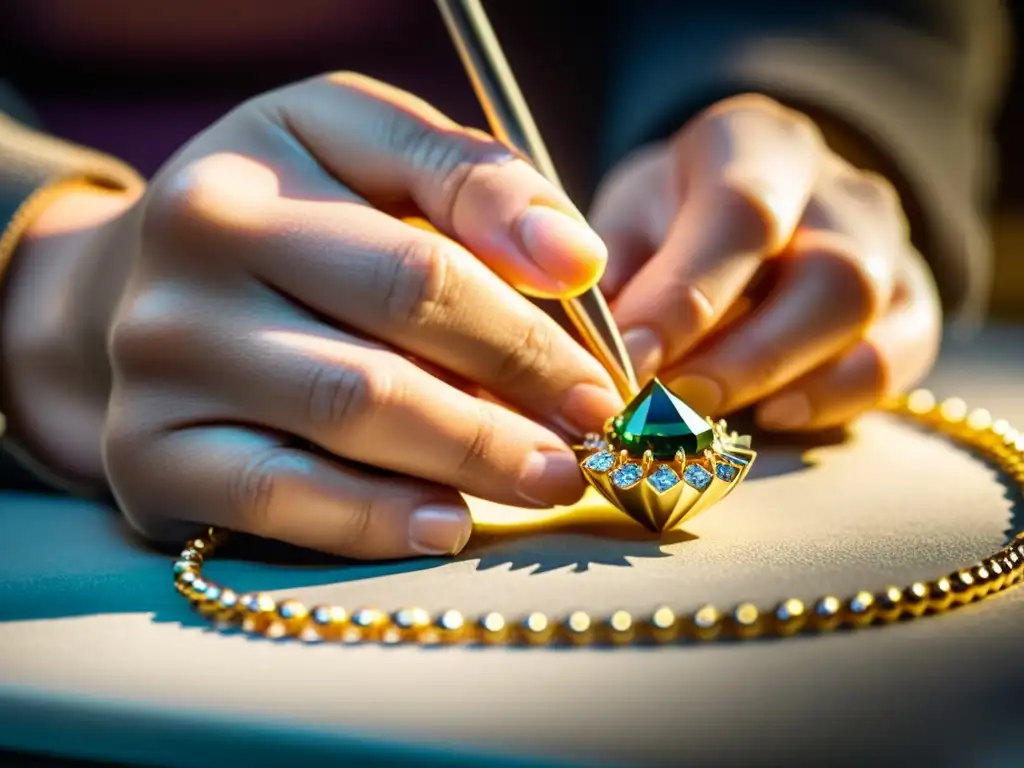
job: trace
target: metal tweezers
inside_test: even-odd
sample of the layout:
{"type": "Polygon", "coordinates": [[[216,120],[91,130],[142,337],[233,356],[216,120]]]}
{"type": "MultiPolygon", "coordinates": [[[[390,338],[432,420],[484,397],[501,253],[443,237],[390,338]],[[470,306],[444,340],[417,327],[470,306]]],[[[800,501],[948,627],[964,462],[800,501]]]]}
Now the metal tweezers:
{"type": "MultiPolygon", "coordinates": [[[[435,0],[441,13],[495,137],[512,146],[529,158],[540,172],[557,187],[564,190],[554,166],[486,14],[479,0],[435,0]]],[[[620,393],[627,402],[636,394],[638,387],[635,373],[621,336],[606,301],[598,288],[594,287],[578,297],[561,301],[563,307],[590,351],[607,369],[620,393]]]]}

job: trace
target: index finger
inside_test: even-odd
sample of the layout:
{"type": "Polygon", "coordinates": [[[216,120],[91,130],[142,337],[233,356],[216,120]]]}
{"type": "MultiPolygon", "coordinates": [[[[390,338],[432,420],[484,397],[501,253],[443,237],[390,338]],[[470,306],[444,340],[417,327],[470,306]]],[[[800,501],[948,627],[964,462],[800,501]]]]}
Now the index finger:
{"type": "Polygon", "coordinates": [[[381,209],[407,211],[410,204],[440,231],[456,239],[513,286],[526,293],[553,298],[582,293],[597,282],[607,261],[607,249],[569,199],[515,152],[485,133],[460,126],[421,100],[400,90],[357,74],[339,73],[308,82],[275,95],[275,116],[333,176],[381,209]]]}

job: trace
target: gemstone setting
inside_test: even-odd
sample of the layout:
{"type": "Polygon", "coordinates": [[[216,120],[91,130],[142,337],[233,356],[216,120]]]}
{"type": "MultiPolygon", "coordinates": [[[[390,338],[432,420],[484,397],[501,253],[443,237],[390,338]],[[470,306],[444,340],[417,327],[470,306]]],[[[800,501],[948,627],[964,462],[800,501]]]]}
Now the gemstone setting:
{"type": "Polygon", "coordinates": [[[584,465],[587,469],[595,472],[604,473],[611,469],[614,465],[616,460],[615,454],[608,452],[600,452],[592,455],[585,460],[584,465]]]}
{"type": "Polygon", "coordinates": [[[683,474],[683,478],[686,483],[697,490],[702,491],[706,489],[710,484],[712,480],[712,476],[710,472],[702,466],[698,464],[691,464],[686,467],[683,474]]]}
{"type": "Polygon", "coordinates": [[[680,477],[669,465],[662,465],[647,477],[647,482],[659,493],[663,493],[675,486],[680,482],[680,477]]]}
{"type": "Polygon", "coordinates": [[[610,476],[612,482],[617,488],[622,489],[630,488],[638,483],[643,478],[643,470],[640,464],[631,462],[623,465],[612,472],[610,476]]]}
{"type": "Polygon", "coordinates": [[[728,464],[722,463],[718,463],[715,468],[715,473],[718,478],[726,482],[730,482],[736,477],[736,468],[728,464]]]}
{"type": "Polygon", "coordinates": [[[714,430],[712,424],[672,393],[658,379],[652,379],[612,423],[613,432],[619,443],[634,457],[639,457],[649,449],[655,459],[671,460],[681,448],[688,455],[698,454],[711,447],[714,441],[714,430]]]}

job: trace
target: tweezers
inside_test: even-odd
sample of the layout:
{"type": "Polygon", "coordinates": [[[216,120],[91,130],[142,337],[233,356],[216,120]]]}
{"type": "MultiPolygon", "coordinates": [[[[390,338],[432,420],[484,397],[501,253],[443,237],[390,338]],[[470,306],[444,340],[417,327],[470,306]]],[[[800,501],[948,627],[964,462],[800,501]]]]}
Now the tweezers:
{"type": "MultiPolygon", "coordinates": [[[[560,190],[565,191],[480,0],[435,0],[495,137],[513,147],[526,156],[545,177],[560,190]]],[[[619,331],[605,299],[596,286],[579,296],[561,301],[566,313],[592,354],[607,369],[622,397],[628,402],[638,391],[636,375],[619,331]]]]}

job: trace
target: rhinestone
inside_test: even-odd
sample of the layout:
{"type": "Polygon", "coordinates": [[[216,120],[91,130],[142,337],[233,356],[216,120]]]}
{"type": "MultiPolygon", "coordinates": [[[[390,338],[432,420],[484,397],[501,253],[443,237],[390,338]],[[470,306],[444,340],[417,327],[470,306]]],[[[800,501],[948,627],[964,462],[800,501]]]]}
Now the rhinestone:
{"type": "Polygon", "coordinates": [[[663,493],[679,483],[680,479],[677,473],[667,465],[662,465],[653,473],[647,478],[647,482],[659,493],[663,493]]]}
{"type": "Polygon", "coordinates": [[[701,466],[697,464],[691,464],[684,469],[683,478],[687,484],[701,491],[707,488],[712,479],[711,473],[701,466]]]}
{"type": "Polygon", "coordinates": [[[586,459],[583,466],[593,471],[602,473],[606,472],[614,466],[616,459],[615,454],[608,452],[602,452],[593,455],[586,459]]]}
{"type": "Polygon", "coordinates": [[[642,467],[636,463],[626,463],[611,473],[611,479],[614,485],[621,489],[625,489],[634,486],[641,480],[643,473],[642,467]]]}
{"type": "Polygon", "coordinates": [[[731,482],[734,478],[736,474],[736,469],[730,465],[721,463],[718,463],[715,468],[715,473],[718,478],[726,482],[731,482]]]}

